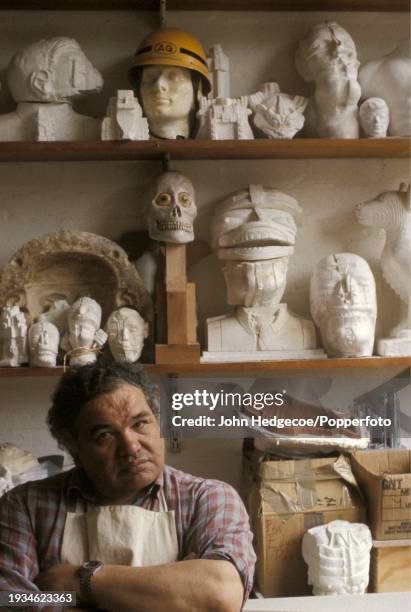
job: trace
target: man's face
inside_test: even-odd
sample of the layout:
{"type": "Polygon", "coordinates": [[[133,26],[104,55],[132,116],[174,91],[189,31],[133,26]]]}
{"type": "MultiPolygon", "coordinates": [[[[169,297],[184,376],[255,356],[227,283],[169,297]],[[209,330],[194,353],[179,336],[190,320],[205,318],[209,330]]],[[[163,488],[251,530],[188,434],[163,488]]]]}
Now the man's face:
{"type": "Polygon", "coordinates": [[[187,119],[190,112],[194,106],[194,93],[190,71],[188,69],[170,66],[150,66],[143,69],[142,79],[140,89],[140,93],[145,114],[149,121],[171,121],[187,119]]]}
{"type": "Polygon", "coordinates": [[[138,492],[155,481],[162,471],[164,464],[164,445],[160,435],[159,425],[146,400],[142,390],[131,385],[124,383],[115,391],[101,396],[85,405],[76,421],[77,439],[77,446],[73,454],[76,464],[82,467],[98,492],[106,500],[113,503],[128,503],[134,500],[138,492]]]}

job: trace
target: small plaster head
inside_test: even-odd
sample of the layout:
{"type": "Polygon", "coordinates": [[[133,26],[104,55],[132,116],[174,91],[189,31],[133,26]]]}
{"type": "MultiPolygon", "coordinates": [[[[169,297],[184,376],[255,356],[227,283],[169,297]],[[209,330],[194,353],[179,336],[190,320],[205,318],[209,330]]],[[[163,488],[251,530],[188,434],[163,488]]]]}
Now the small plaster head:
{"type": "Polygon", "coordinates": [[[310,295],[311,313],[316,324],[320,329],[324,347],[330,357],[356,357],[372,355],[373,350],[375,326],[377,311],[375,281],[371,270],[367,262],[362,258],[349,252],[325,257],[317,265],[312,276],[310,286],[310,295]]]}
{"type": "Polygon", "coordinates": [[[371,138],[381,138],[386,137],[389,123],[389,109],[387,103],[382,98],[372,97],[364,101],[360,106],[359,113],[360,124],[365,135],[371,138]]]}
{"type": "Polygon", "coordinates": [[[81,347],[90,348],[94,341],[95,335],[101,324],[102,312],[101,306],[93,299],[88,297],[81,297],[72,305],[68,313],[68,324],[70,340],[72,347],[81,347]]]}
{"type": "Polygon", "coordinates": [[[19,51],[12,59],[9,65],[7,77],[9,89],[15,102],[66,102],[75,97],[88,93],[101,90],[103,83],[102,76],[87,58],[77,42],[73,39],[64,37],[57,37],[38,41],[19,51]]]}
{"type": "Polygon", "coordinates": [[[30,352],[30,365],[48,367],[55,367],[57,359],[60,335],[56,326],[47,321],[39,321],[30,326],[28,337],[30,352]]]}
{"type": "Polygon", "coordinates": [[[231,195],[217,205],[212,222],[211,229],[212,246],[218,253],[219,258],[251,260],[272,258],[291,254],[295,240],[297,225],[301,218],[302,210],[296,199],[277,190],[259,185],[252,185],[231,195]],[[273,253],[273,249],[279,252],[273,253]]]}
{"type": "Polygon", "coordinates": [[[315,81],[322,78],[323,73],[333,73],[356,78],[358,73],[359,61],[358,63],[356,48],[354,41],[348,32],[336,22],[322,22],[314,26],[309,32],[306,37],[299,42],[296,54],[296,66],[298,71],[305,81],[315,81]]]}
{"type": "Polygon", "coordinates": [[[197,214],[197,210],[193,185],[189,179],[178,172],[170,171],[161,174],[152,181],[149,187],[146,199],[148,226],[149,236],[154,240],[179,244],[190,242],[194,240],[194,229],[193,224],[197,214]]]}
{"type": "Polygon", "coordinates": [[[140,358],[145,339],[148,335],[148,325],[137,311],[126,306],[112,312],[107,321],[106,328],[110,350],[115,360],[121,362],[135,362],[140,358]]]}

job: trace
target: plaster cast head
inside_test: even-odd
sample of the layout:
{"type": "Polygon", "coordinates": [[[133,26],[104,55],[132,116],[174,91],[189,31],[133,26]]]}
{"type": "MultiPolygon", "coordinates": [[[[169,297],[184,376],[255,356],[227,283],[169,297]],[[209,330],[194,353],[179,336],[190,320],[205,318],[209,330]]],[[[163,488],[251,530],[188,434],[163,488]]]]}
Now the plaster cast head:
{"type": "Polygon", "coordinates": [[[259,185],[252,185],[231,195],[218,204],[215,210],[211,228],[212,245],[221,259],[255,260],[269,259],[289,255],[293,252],[297,227],[302,211],[296,199],[277,190],[259,185]]]}
{"type": "Polygon", "coordinates": [[[109,347],[115,361],[134,363],[140,358],[144,343],[144,341],[148,334],[148,325],[137,311],[130,308],[123,307],[112,312],[108,319],[106,327],[109,347]]]}
{"type": "Polygon", "coordinates": [[[93,299],[88,297],[81,297],[72,305],[68,313],[68,326],[70,343],[73,348],[78,347],[91,348],[95,339],[95,335],[101,324],[102,312],[101,306],[93,299]]]}
{"type": "Polygon", "coordinates": [[[374,340],[375,324],[377,312],[375,283],[373,275],[367,262],[359,256],[348,253],[329,255],[318,263],[311,278],[310,295],[311,313],[316,324],[320,329],[324,347],[330,357],[359,357],[372,355],[374,340]]]}
{"type": "Polygon", "coordinates": [[[372,138],[381,138],[386,137],[389,123],[389,108],[385,101],[381,98],[373,97],[366,100],[360,105],[359,114],[360,124],[365,135],[366,136],[372,138]]]}
{"type": "Polygon", "coordinates": [[[60,335],[56,326],[47,321],[39,321],[30,326],[28,337],[30,353],[30,365],[34,366],[53,367],[56,365],[59,345],[60,335]]]}
{"type": "Polygon", "coordinates": [[[239,305],[249,307],[280,303],[286,288],[288,263],[289,257],[279,257],[274,259],[254,262],[248,261],[224,261],[222,268],[225,280],[227,292],[227,303],[231,305],[239,305]]]}
{"type": "Polygon", "coordinates": [[[370,552],[372,545],[371,533],[367,525],[359,523],[351,523],[347,521],[336,520],[327,524],[311,528],[304,534],[302,542],[302,555],[308,566],[308,584],[313,585],[313,595],[327,595],[360,594],[364,593],[369,581],[370,552]]]}
{"type": "Polygon", "coordinates": [[[301,130],[305,122],[304,111],[308,103],[308,99],[301,96],[292,96],[285,94],[279,93],[267,97],[259,104],[255,108],[254,124],[270,138],[291,139],[297,132],[301,130]]]}
{"type": "Polygon", "coordinates": [[[10,91],[16,102],[66,102],[72,98],[88,93],[101,90],[103,83],[102,77],[87,58],[77,42],[73,39],[64,37],[57,37],[48,39],[43,39],[26,47],[14,56],[9,65],[7,78],[10,91]]]}
{"type": "Polygon", "coordinates": [[[296,68],[306,82],[321,80],[325,73],[339,74],[353,78],[357,77],[359,64],[355,44],[349,33],[336,22],[322,22],[314,26],[305,38],[300,41],[296,54],[296,68]]]}
{"type": "Polygon", "coordinates": [[[149,185],[146,198],[148,229],[150,237],[154,240],[180,244],[194,241],[194,229],[193,224],[197,214],[197,210],[193,185],[189,179],[178,172],[170,171],[159,175],[149,185]]]}
{"type": "Polygon", "coordinates": [[[27,361],[27,322],[26,315],[21,311],[19,306],[7,306],[0,311],[0,366],[8,366],[15,367],[27,361]]]}

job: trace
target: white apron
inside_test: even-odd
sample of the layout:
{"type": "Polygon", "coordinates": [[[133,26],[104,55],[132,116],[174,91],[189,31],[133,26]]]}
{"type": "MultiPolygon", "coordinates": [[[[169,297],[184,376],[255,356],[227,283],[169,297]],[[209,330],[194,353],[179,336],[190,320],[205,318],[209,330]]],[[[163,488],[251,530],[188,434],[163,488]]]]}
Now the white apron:
{"type": "Polygon", "coordinates": [[[174,515],[174,511],[168,511],[163,491],[161,492],[159,513],[131,505],[88,506],[87,512],[76,512],[67,514],[63,536],[61,557],[63,563],[78,565],[90,560],[99,560],[106,564],[137,566],[147,566],[175,562],[178,558],[178,542],[174,515]]]}

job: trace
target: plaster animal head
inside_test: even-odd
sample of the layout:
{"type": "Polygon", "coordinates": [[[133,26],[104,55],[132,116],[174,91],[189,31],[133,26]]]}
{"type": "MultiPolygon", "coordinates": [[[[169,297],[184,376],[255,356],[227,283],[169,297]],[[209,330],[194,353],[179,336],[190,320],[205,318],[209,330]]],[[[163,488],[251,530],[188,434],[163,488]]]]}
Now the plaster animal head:
{"type": "Polygon", "coordinates": [[[153,180],[149,187],[147,197],[147,214],[149,235],[154,240],[179,244],[194,241],[194,229],[193,224],[197,214],[197,210],[193,185],[189,179],[178,172],[170,171],[161,174],[153,180]]]}
{"type": "Polygon", "coordinates": [[[294,198],[277,190],[259,185],[252,185],[231,195],[216,206],[211,229],[213,250],[218,251],[218,257],[222,259],[256,260],[267,259],[289,255],[293,252],[297,227],[297,222],[301,219],[302,210],[294,198]]]}
{"type": "Polygon", "coordinates": [[[381,138],[386,137],[389,123],[389,109],[385,101],[381,98],[372,97],[366,100],[360,105],[359,114],[360,124],[365,135],[371,138],[381,138]]]}
{"type": "Polygon", "coordinates": [[[144,341],[148,334],[148,325],[137,311],[130,308],[123,307],[112,312],[108,319],[106,327],[108,336],[108,343],[112,354],[115,360],[121,362],[128,362],[132,363],[138,360],[142,352],[144,341]]]}
{"type": "Polygon", "coordinates": [[[292,139],[296,133],[302,129],[305,120],[304,111],[308,103],[308,99],[301,96],[291,96],[286,94],[278,93],[265,99],[255,107],[254,125],[271,138],[292,139]]]}
{"type": "Polygon", "coordinates": [[[296,68],[305,81],[316,81],[322,79],[325,73],[331,73],[340,74],[352,78],[357,78],[359,64],[355,44],[349,33],[336,22],[323,22],[314,26],[305,38],[299,42],[296,54],[296,68]]]}
{"type": "Polygon", "coordinates": [[[375,283],[373,275],[366,261],[357,255],[346,253],[329,255],[321,260],[317,265],[312,276],[310,286],[310,295],[311,313],[316,324],[320,329],[322,340],[327,353],[331,357],[356,357],[372,355],[373,350],[375,326],[377,312],[375,283]]]}
{"type": "Polygon", "coordinates": [[[95,337],[95,335],[101,324],[102,312],[101,306],[93,299],[88,297],[81,297],[72,305],[68,313],[68,325],[70,342],[72,347],[79,347],[88,348],[92,347],[95,337]]]}
{"type": "Polygon", "coordinates": [[[30,326],[28,338],[30,351],[30,365],[44,367],[55,367],[57,359],[60,335],[56,326],[49,322],[45,321],[39,321],[30,326]]]}
{"type": "Polygon", "coordinates": [[[335,520],[330,523],[309,529],[304,535],[302,543],[302,555],[308,566],[308,583],[313,585],[313,595],[356,594],[364,593],[369,581],[370,552],[372,545],[371,533],[367,525],[345,521],[335,520]]]}
{"type": "Polygon", "coordinates": [[[87,58],[77,42],[73,39],[62,37],[57,37],[49,39],[43,39],[30,45],[17,53],[12,59],[9,66],[7,76],[9,88],[13,97],[16,102],[66,102],[72,98],[87,93],[101,90],[103,83],[102,77],[87,58]]]}

